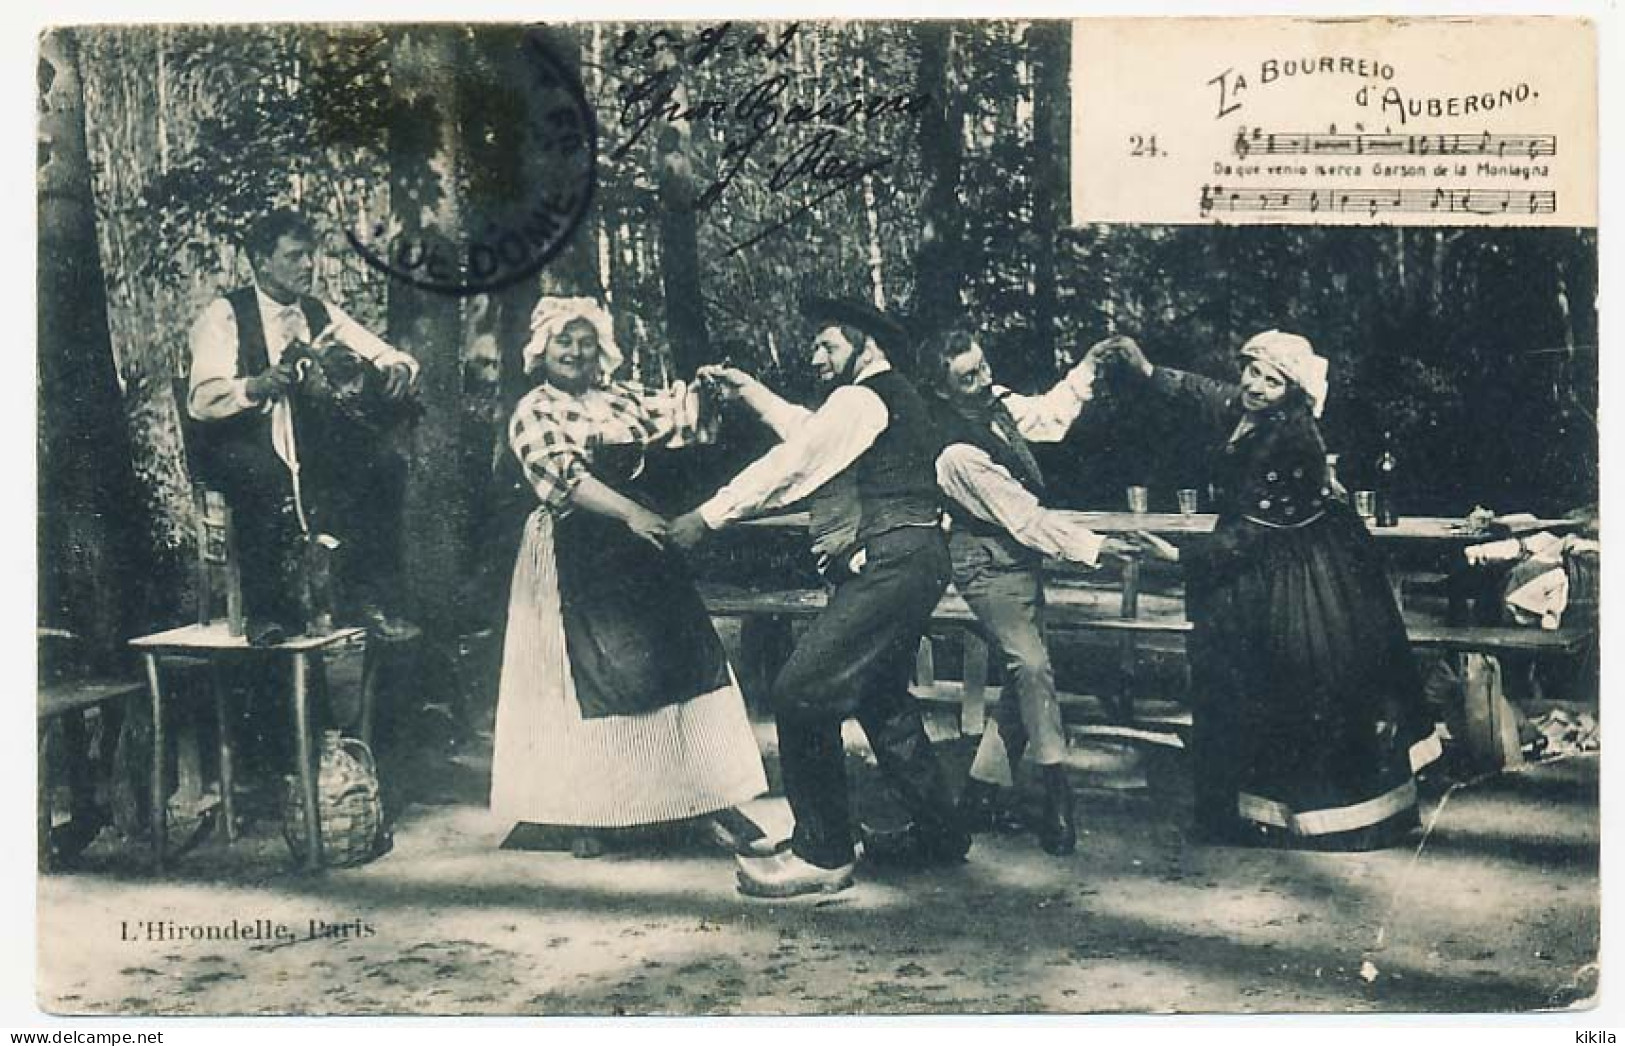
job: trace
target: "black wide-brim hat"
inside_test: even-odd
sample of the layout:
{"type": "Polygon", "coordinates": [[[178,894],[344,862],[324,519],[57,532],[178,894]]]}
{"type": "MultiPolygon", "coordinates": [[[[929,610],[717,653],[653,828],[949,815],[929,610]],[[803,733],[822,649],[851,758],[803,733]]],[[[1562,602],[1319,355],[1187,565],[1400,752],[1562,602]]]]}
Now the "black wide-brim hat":
{"type": "Polygon", "coordinates": [[[887,315],[872,305],[859,299],[818,297],[805,297],[800,304],[800,311],[807,320],[818,326],[839,325],[855,328],[873,339],[883,351],[905,357],[910,353],[912,340],[907,329],[901,322],[887,315]]]}

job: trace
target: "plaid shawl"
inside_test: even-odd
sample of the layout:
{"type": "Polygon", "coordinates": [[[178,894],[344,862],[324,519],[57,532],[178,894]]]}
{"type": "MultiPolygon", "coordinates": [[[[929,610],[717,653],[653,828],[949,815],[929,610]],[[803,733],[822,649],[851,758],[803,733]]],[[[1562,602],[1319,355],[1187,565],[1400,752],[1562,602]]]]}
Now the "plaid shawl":
{"type": "Polygon", "coordinates": [[[508,426],[509,445],[521,464],[525,476],[546,509],[558,515],[566,511],[574,487],[590,472],[595,445],[633,443],[643,446],[664,443],[672,447],[705,440],[699,428],[696,398],[682,381],[666,389],[650,390],[631,382],[612,381],[578,396],[542,383],[521,399],[508,426]]]}

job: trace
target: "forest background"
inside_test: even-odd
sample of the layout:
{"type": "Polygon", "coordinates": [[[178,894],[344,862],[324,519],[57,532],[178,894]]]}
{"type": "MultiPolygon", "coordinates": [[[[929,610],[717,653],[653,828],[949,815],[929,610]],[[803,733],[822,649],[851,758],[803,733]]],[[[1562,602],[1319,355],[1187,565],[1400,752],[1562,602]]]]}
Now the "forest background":
{"type": "MultiPolygon", "coordinates": [[[[1597,499],[1597,251],[1595,230],[1069,225],[1070,36],[1066,22],[728,24],[722,25],[585,24],[541,29],[548,51],[577,73],[598,127],[592,206],[564,249],[533,277],[484,294],[450,295],[417,289],[366,264],[345,237],[362,220],[446,231],[471,218],[488,176],[525,142],[499,89],[524,36],[518,27],[86,27],[45,34],[40,59],[39,422],[40,624],[70,628],[111,654],[129,634],[186,619],[191,587],[192,507],[172,383],[186,368],[188,327],[207,300],[250,279],[241,234],[272,206],[298,206],[323,235],[316,291],[421,361],[424,416],[413,436],[408,525],[416,616],[442,636],[477,627],[506,597],[491,523],[505,492],[493,472],[502,420],[524,385],[517,359],[539,294],[590,294],[608,302],[631,376],[655,385],[726,358],[803,401],[814,398],[797,301],[807,294],[862,296],[926,332],[956,323],[976,330],[1000,381],[1023,391],[1045,388],[1096,338],[1130,333],[1156,362],[1225,377],[1244,338],[1271,326],[1306,334],[1333,367],[1324,431],[1348,487],[1369,486],[1384,430],[1400,451],[1402,513],[1460,515],[1478,505],[1551,515],[1597,499]],[[782,118],[752,144],[750,114],[765,105],[782,118]]],[[[1065,442],[1044,454],[1053,502],[1075,508],[1120,507],[1126,483],[1150,485],[1154,509],[1172,509],[1175,488],[1205,485],[1203,449],[1215,436],[1107,386],[1065,442]]],[[[723,444],[670,471],[673,488],[697,501],[765,444],[763,432],[730,418],[723,444]]],[[[699,564],[701,572],[737,576],[805,569],[792,552],[733,540],[699,564]]]]}

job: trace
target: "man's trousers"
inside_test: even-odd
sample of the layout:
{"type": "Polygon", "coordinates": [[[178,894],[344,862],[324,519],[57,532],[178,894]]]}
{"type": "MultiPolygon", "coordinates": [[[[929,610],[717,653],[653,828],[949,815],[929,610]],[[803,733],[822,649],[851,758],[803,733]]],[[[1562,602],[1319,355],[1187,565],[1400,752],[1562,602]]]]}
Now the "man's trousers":
{"type": "Polygon", "coordinates": [[[1014,766],[1025,752],[1040,766],[1064,762],[1066,745],[1063,722],[1043,625],[1045,603],[1041,563],[1036,557],[1012,556],[1005,541],[956,532],[951,539],[954,585],[973,612],[983,636],[1002,653],[1005,670],[1005,694],[992,710],[992,722],[984,733],[970,771],[971,778],[990,784],[1011,785],[1014,766]]]}
{"type": "Polygon", "coordinates": [[[949,792],[909,685],[917,647],[948,581],[949,564],[944,535],[937,527],[903,527],[867,540],[863,570],[836,587],[825,610],[801,638],[772,688],[784,785],[795,820],[792,851],[811,864],[832,869],[852,862],[854,855],[850,809],[841,726],[846,717],[856,717],[866,733],[881,770],[912,817],[914,829],[924,846],[939,838],[947,845],[962,835],[949,792]]]}

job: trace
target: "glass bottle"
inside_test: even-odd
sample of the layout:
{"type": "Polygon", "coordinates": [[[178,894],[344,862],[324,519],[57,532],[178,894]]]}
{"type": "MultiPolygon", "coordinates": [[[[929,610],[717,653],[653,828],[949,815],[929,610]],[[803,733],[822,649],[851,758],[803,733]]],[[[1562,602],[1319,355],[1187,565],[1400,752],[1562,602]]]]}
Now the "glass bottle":
{"type": "Polygon", "coordinates": [[[1375,498],[1375,522],[1378,527],[1395,527],[1398,523],[1396,497],[1399,463],[1393,447],[1391,431],[1384,431],[1382,449],[1377,462],[1374,488],[1375,498]]]}

